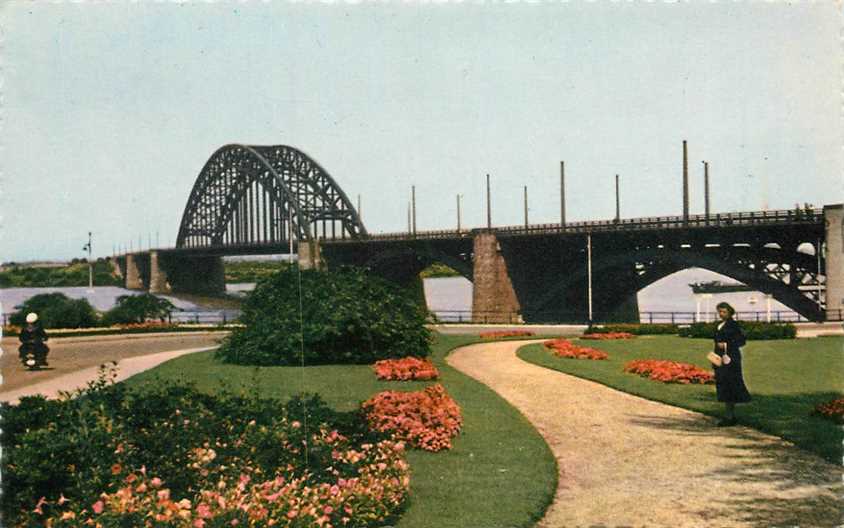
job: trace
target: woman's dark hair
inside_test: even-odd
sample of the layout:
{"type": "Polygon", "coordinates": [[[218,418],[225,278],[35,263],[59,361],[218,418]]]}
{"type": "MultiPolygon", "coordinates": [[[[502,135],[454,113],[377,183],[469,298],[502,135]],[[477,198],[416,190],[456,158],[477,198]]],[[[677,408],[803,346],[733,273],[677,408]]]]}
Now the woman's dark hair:
{"type": "Polygon", "coordinates": [[[729,303],[725,302],[721,302],[716,305],[716,310],[725,309],[729,312],[730,317],[734,316],[736,312],[735,311],[735,310],[729,303]]]}

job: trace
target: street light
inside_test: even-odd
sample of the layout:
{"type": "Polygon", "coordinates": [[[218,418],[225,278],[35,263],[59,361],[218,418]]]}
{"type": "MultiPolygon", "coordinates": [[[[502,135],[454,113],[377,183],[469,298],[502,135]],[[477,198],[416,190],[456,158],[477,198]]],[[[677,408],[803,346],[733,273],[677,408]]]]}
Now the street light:
{"type": "Polygon", "coordinates": [[[89,292],[93,292],[93,281],[92,256],[92,232],[88,232],[89,238],[87,243],[82,249],[88,252],[88,256],[89,278],[89,292]]]}

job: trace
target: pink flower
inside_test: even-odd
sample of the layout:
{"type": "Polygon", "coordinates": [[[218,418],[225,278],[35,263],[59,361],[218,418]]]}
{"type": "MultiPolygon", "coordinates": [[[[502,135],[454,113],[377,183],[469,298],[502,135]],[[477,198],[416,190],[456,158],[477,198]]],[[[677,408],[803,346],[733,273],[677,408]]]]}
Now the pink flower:
{"type": "Polygon", "coordinates": [[[92,510],[97,514],[101,514],[104,508],[104,503],[101,501],[96,501],[92,506],[92,510]]]}
{"type": "Polygon", "coordinates": [[[286,516],[287,516],[288,519],[293,519],[298,516],[298,511],[294,509],[288,512],[286,516]]]}
{"type": "Polygon", "coordinates": [[[156,477],[154,477],[150,482],[151,485],[156,488],[160,487],[162,484],[162,482],[160,478],[156,477]]]}

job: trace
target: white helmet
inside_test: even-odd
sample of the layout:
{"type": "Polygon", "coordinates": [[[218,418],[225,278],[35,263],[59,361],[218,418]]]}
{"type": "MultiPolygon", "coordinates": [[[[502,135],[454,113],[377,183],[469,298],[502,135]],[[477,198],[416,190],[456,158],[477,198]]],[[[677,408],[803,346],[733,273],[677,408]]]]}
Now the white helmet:
{"type": "Polygon", "coordinates": [[[35,323],[38,319],[38,318],[37,314],[33,312],[34,313],[29,313],[26,317],[26,322],[32,324],[30,323],[35,323]]]}

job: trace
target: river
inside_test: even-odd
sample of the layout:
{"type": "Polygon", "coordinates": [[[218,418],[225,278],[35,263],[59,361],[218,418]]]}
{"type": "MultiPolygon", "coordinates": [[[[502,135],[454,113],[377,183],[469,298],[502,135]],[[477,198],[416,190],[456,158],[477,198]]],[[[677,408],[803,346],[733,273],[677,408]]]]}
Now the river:
{"type": "MultiPolygon", "coordinates": [[[[694,313],[698,309],[696,300],[689,283],[718,280],[726,282],[734,282],[727,277],[699,268],[692,268],[671,275],[642,290],[638,294],[640,313],[655,312],[679,312],[694,313]]],[[[18,288],[0,289],[0,306],[4,315],[15,311],[15,307],[36,294],[51,292],[61,292],[72,298],[86,298],[97,310],[104,311],[113,307],[118,296],[136,293],[119,287],[95,287],[92,292],[85,287],[62,287],[58,288],[18,288]]],[[[463,312],[463,319],[468,318],[472,300],[472,283],[461,277],[425,279],[424,286],[428,307],[435,313],[444,315],[448,312],[463,312]]],[[[705,319],[706,313],[714,314],[715,303],[722,301],[729,302],[739,312],[759,312],[764,319],[767,306],[764,294],[757,292],[733,292],[713,295],[711,299],[701,301],[701,317],[705,319]]],[[[188,317],[198,312],[208,311],[206,307],[170,296],[165,296],[188,317]]],[[[773,299],[770,307],[776,316],[776,311],[784,319],[795,319],[797,314],[773,299]]],[[[227,284],[227,290],[234,295],[243,295],[254,287],[253,283],[227,284]]],[[[660,321],[668,316],[660,316],[660,321]]]]}

